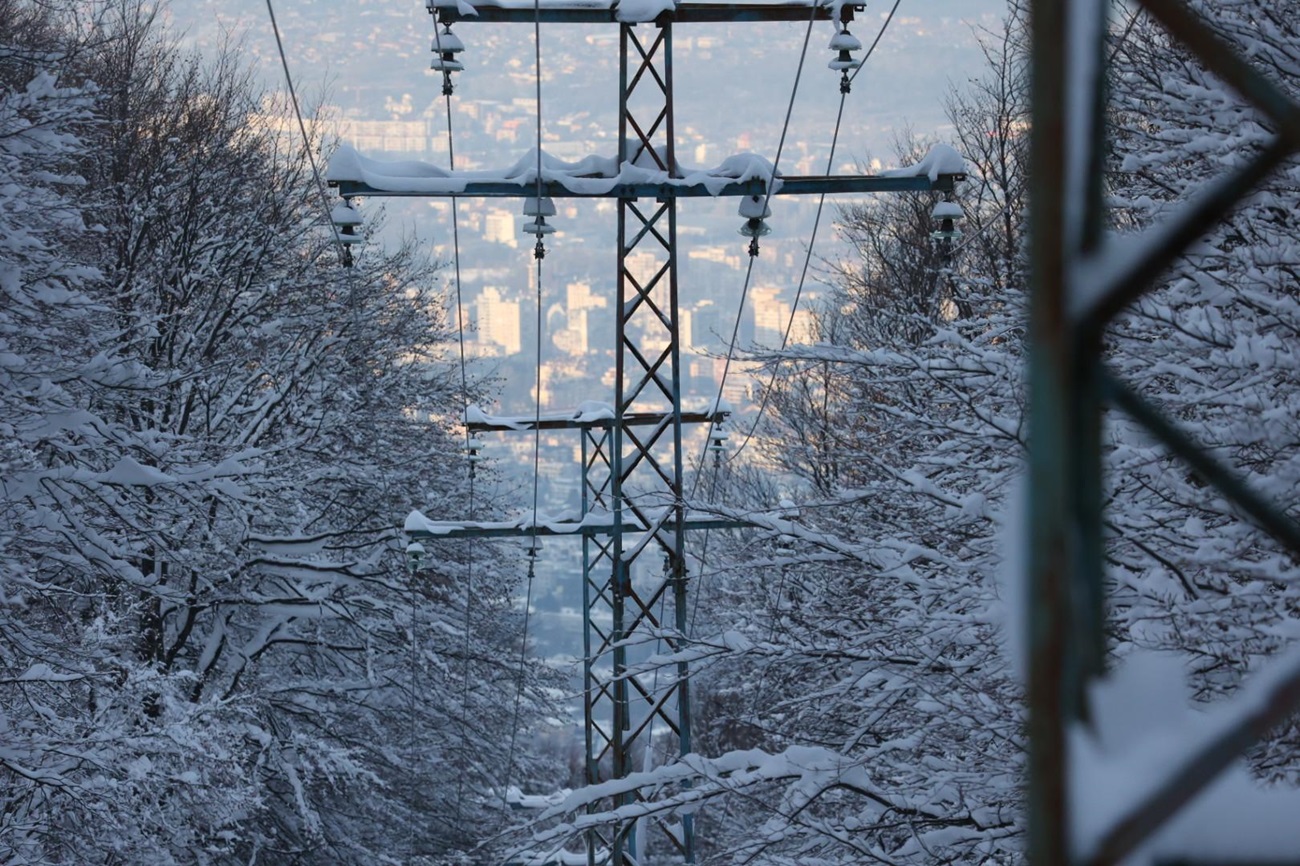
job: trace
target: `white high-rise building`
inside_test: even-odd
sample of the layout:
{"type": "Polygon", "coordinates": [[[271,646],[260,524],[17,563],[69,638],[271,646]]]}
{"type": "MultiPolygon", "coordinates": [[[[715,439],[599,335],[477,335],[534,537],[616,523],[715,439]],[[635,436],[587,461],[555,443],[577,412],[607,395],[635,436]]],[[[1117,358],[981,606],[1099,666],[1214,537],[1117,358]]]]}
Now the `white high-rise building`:
{"type": "Polygon", "coordinates": [[[475,305],[475,319],[479,342],[493,344],[500,347],[505,355],[512,355],[522,351],[520,302],[507,300],[502,297],[500,290],[494,287],[485,287],[479,297],[475,305]]]}
{"type": "Polygon", "coordinates": [[[509,211],[502,209],[492,209],[486,214],[484,222],[484,237],[486,241],[502,243],[512,248],[518,247],[518,230],[515,223],[515,215],[509,211]]]}
{"type": "Polygon", "coordinates": [[[566,285],[566,307],[570,315],[576,311],[605,308],[609,305],[609,298],[604,295],[593,292],[589,283],[583,282],[573,282],[566,285]]]}
{"type": "Polygon", "coordinates": [[[776,287],[756,287],[751,290],[752,306],[752,313],[754,320],[754,337],[760,343],[767,346],[779,346],[789,323],[791,306],[780,299],[780,289],[776,287]]]}

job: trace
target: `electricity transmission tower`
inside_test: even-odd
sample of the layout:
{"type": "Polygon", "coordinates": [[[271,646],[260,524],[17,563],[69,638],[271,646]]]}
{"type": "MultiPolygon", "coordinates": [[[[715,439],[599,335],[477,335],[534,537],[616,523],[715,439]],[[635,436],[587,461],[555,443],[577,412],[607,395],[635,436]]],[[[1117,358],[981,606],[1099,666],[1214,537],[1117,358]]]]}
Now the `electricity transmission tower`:
{"type": "MultiPolygon", "coordinates": [[[[722,185],[686,182],[675,154],[673,40],[675,27],[704,23],[829,21],[835,13],[846,25],[863,4],[809,6],[804,3],[681,3],[647,21],[620,20],[618,10],[605,3],[480,4],[467,16],[454,0],[432,0],[428,9],[435,17],[435,70],[460,71],[460,41],[449,29],[452,24],[610,24],[619,30],[619,168],[634,166],[659,172],[662,180],[612,183],[601,193],[584,193],[567,178],[544,178],[538,183],[467,181],[454,196],[518,197],[536,199],[603,196],[617,200],[618,249],[614,289],[616,366],[612,413],[556,413],[508,421],[469,420],[470,432],[576,429],[582,437],[582,513],[579,519],[517,526],[464,523],[407,527],[413,539],[558,536],[581,537],[583,545],[584,697],[587,784],[598,784],[605,764],[617,780],[640,768],[654,730],[671,732],[679,756],[692,751],[688,668],[684,660],[657,677],[628,669],[628,646],[664,641],[670,654],[686,650],[689,578],[685,556],[688,532],[739,524],[689,511],[684,494],[683,428],[690,424],[719,423],[727,414],[716,404],[701,412],[683,411],[679,314],[677,215],[679,200],[714,195],[749,198],[761,208],[770,195],[951,190],[961,174],[902,176],[812,176],[731,180],[722,185]]],[[[610,828],[591,829],[587,838],[587,862],[632,866],[645,844],[635,821],[622,819],[610,828]]],[[[695,863],[695,830],[688,814],[677,823],[658,822],[670,858],[695,863]]],[[[331,181],[343,197],[441,195],[395,185],[372,186],[362,177],[342,177],[332,172],[331,181]]],[[[635,807],[635,792],[614,794],[608,808],[635,807]]],[[[750,219],[752,234],[764,232],[760,216],[750,219]]]]}
{"type": "MultiPolygon", "coordinates": [[[[1088,685],[1102,674],[1105,648],[1103,591],[1102,412],[1107,402],[1136,421],[1244,513],[1300,557],[1300,526],[1244,483],[1239,473],[1220,463],[1105,367],[1101,347],[1108,322],[1152,287],[1159,274],[1282,163],[1300,152],[1300,106],[1231,48],[1180,0],[1137,0],[1137,4],[1210,71],[1251,102],[1274,133],[1271,141],[1143,240],[1140,254],[1115,258],[1104,237],[1103,176],[1105,127],[1106,3],[1095,0],[1033,0],[1029,5],[1032,53],[1030,404],[1029,605],[1028,625],[1030,723],[1029,852],[1033,866],[1117,863],[1132,853],[1203,790],[1248,747],[1300,707],[1300,666],[1278,672],[1232,720],[1186,748],[1158,779],[1150,779],[1145,794],[1083,849],[1071,837],[1079,790],[1070,780],[1069,729],[1090,724],[1088,685]],[[1116,267],[1095,267],[1109,259],[1116,267]]],[[[1114,796],[1114,791],[1083,792],[1100,801],[1114,796]]]]}

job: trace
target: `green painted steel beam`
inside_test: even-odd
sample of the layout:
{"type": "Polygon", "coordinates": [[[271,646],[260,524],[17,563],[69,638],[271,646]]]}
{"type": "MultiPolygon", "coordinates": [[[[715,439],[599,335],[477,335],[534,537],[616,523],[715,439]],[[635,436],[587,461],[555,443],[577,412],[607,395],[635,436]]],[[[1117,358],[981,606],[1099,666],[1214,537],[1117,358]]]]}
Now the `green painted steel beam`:
{"type": "MultiPolygon", "coordinates": [[[[1245,484],[1239,473],[1215,459],[1155,407],[1102,368],[1104,329],[1119,312],[1151,289],[1179,254],[1225,217],[1235,204],[1300,148],[1300,106],[1240,56],[1181,0],[1140,0],[1140,5],[1212,72],[1231,85],[1274,123],[1278,137],[1163,224],[1146,232],[1140,252],[1086,299],[1069,298],[1066,290],[1087,258],[1104,256],[1105,61],[1105,6],[1074,0],[1031,0],[1031,93],[1030,346],[1029,669],[1028,855],[1033,866],[1071,864],[1071,813],[1066,732],[1071,725],[1090,723],[1085,687],[1103,672],[1105,658],[1101,417],[1103,398],[1129,415],[1262,528],[1294,551],[1300,551],[1300,525],[1245,484]],[[1071,7],[1103,18],[1084,40],[1071,7]],[[1076,71],[1066,65],[1066,45],[1077,54],[1070,62],[1092,72],[1084,87],[1070,86],[1076,71]],[[1070,176],[1066,143],[1084,149],[1081,177],[1070,176]],[[1083,220],[1073,227],[1066,214],[1082,199],[1083,220]]],[[[1115,821],[1083,863],[1087,866],[1113,866],[1132,854],[1254,742],[1292,715],[1300,702],[1300,666],[1271,681],[1266,695],[1252,698],[1250,712],[1203,743],[1189,746],[1181,763],[1115,821]]]]}
{"type": "MultiPolygon", "coordinates": [[[[531,24],[535,22],[577,24],[619,24],[616,9],[609,2],[555,4],[509,3],[503,5],[475,3],[475,15],[461,14],[456,1],[441,3],[435,1],[427,4],[430,13],[436,12],[440,22],[510,23],[531,24]]],[[[675,24],[806,21],[811,17],[823,21],[832,20],[836,6],[818,4],[815,10],[810,3],[680,3],[675,9],[661,14],[653,23],[670,22],[675,24]]],[[[841,8],[841,20],[852,20],[854,13],[866,9],[863,3],[846,3],[841,8]]]]}
{"type": "MultiPolygon", "coordinates": [[[[802,176],[782,177],[780,187],[773,195],[861,194],[918,191],[948,192],[954,189],[956,183],[965,179],[965,174],[941,174],[933,181],[927,176],[896,177],[892,176],[802,176]]],[[[596,193],[572,191],[559,181],[543,181],[541,195],[554,198],[584,198],[653,199],[758,196],[766,195],[767,183],[759,178],[747,181],[729,183],[716,192],[710,191],[704,184],[642,183],[614,185],[608,192],[596,193]]],[[[329,182],[344,197],[456,197],[460,198],[531,197],[536,196],[537,184],[504,181],[486,182],[467,182],[460,191],[385,190],[352,179],[329,182]]]]}
{"type": "Polygon", "coordinates": [[[1030,438],[1028,475],[1026,648],[1029,661],[1027,692],[1028,708],[1027,853],[1030,866],[1067,866],[1071,861],[1065,728],[1073,722],[1067,695],[1075,689],[1075,671],[1070,652],[1073,635],[1069,597],[1074,531],[1070,518],[1068,479],[1071,473],[1070,401],[1074,396],[1069,353],[1071,333],[1065,306],[1068,254],[1065,211],[1067,85],[1065,60],[1066,32],[1072,4],[1067,0],[1030,0],[1031,53],[1030,65],[1031,95],[1029,262],[1030,277],[1028,381],[1030,438]]]}

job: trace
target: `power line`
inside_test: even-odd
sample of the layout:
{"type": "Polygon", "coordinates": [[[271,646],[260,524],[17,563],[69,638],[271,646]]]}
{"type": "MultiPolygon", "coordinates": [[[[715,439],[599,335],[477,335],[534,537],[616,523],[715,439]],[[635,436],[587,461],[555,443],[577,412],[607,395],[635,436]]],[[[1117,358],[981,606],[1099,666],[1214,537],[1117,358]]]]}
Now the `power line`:
{"type": "MultiPolygon", "coordinates": [[[[781,351],[787,346],[804,288],[823,212],[826,195],[822,194],[819,198],[813,225],[806,248],[806,253],[790,314],[782,337],[781,351]]],[[[770,395],[777,373],[773,370],[768,387],[764,389],[757,417],[734,453],[727,459],[728,463],[734,461],[747,446],[757,432],[770,399],[770,395]]],[[[847,90],[842,88],[826,166],[827,176],[832,171],[847,98],[847,90]]],[[[850,84],[864,68],[890,24],[902,0],[895,0],[880,29],[863,57],[862,63],[848,80],[850,84]]],[[[740,317],[743,313],[744,293],[742,293],[741,307],[732,336],[723,375],[724,385],[739,327],[740,317]]],[[[701,594],[698,587],[692,600],[691,627],[689,631],[693,631],[701,594]]],[[[705,529],[699,558],[703,572],[709,539],[709,531],[705,529]]],[[[719,466],[715,463],[711,475],[710,498],[716,495],[719,466]]],[[[694,498],[700,475],[704,469],[704,457],[702,453],[698,471],[694,479],[690,498],[694,498]]],[[[747,292],[750,276],[747,270],[745,286],[747,292]]],[[[717,401],[721,401],[722,389],[720,385],[717,401]]],[[[805,50],[808,41],[805,36],[805,50]]]]}
{"type": "Polygon", "coordinates": [[[273,9],[272,0],[266,0],[266,5],[285,78],[287,88],[317,189],[320,195],[322,210],[326,218],[325,222],[331,226],[335,245],[339,248],[340,258],[346,258],[347,250],[343,242],[338,236],[338,229],[334,228],[330,212],[328,194],[312,150],[311,140],[308,135],[290,72],[280,32],[273,9]]]}
{"type": "Polygon", "coordinates": [[[854,72],[849,80],[851,84],[862,71],[892,21],[893,17],[902,0],[895,0],[895,1],[875,38],[864,55],[862,63],[854,72]]]}
{"type": "MultiPolygon", "coordinates": [[[[813,225],[806,248],[806,253],[791,310],[783,335],[779,351],[784,350],[788,343],[805,285],[825,203],[825,194],[819,197],[813,225]]],[[[758,413],[753,424],[733,453],[726,458],[728,463],[738,459],[758,430],[770,398],[771,390],[776,378],[776,371],[772,370],[768,385],[763,391],[758,413]]],[[[842,94],[826,170],[829,175],[833,163],[846,96],[842,94]]],[[[714,471],[716,477],[717,471],[716,465],[714,471]]]]}
{"type": "Polygon", "coordinates": [[[419,650],[416,625],[418,605],[416,585],[417,567],[413,561],[409,569],[410,643],[409,725],[409,786],[408,797],[410,802],[408,836],[408,857],[414,858],[416,853],[416,822],[415,817],[417,788],[416,783],[417,776],[416,765],[418,733],[418,703],[417,684],[419,680],[419,650]]]}
{"type": "MultiPolygon", "coordinates": [[[[764,216],[768,213],[768,206],[774,191],[778,166],[781,158],[806,57],[811,34],[817,15],[817,7],[813,6],[806,30],[778,145],[768,180],[762,205],[757,212],[764,216]]],[[[726,381],[732,361],[755,262],[758,252],[758,237],[756,233],[751,242],[745,277],[717,395],[711,410],[716,413],[721,404],[726,381]]],[[[693,479],[691,491],[687,499],[693,499],[697,489],[701,472],[697,471],[693,479]]],[[[709,536],[706,531],[699,561],[703,564],[709,536]]],[[[698,589],[692,603],[691,623],[693,623],[699,595],[698,589]]],[[[658,689],[659,669],[655,669],[652,691],[658,689]]],[[[660,618],[662,622],[666,596],[660,603],[660,618]]],[[[699,465],[702,469],[707,450],[701,454],[699,465]]],[[[650,742],[653,743],[653,718],[650,729],[650,742]]],[[[716,492],[716,471],[712,488],[716,492]]],[[[661,641],[656,638],[656,651],[661,641]]],[[[709,440],[705,438],[706,448],[709,440]]]]}
{"type": "MultiPolygon", "coordinates": [[[[814,5],[810,15],[794,80],[771,172],[767,182],[764,200],[759,212],[765,215],[774,190],[778,169],[789,127],[805,61],[809,42],[818,7],[814,5]]],[[[715,411],[721,405],[726,382],[734,355],[744,308],[752,277],[754,262],[758,254],[757,237],[754,237],[749,250],[750,257],[747,267],[738,308],[721,375],[716,399],[713,406],[715,411]]],[[[693,499],[698,486],[700,474],[697,470],[688,499],[693,499]]],[[[706,452],[702,452],[698,466],[702,468],[706,452]]]]}
{"type": "Polygon", "coordinates": [[[532,522],[528,551],[528,566],[518,678],[512,716],[511,733],[503,798],[507,795],[514,769],[522,694],[524,685],[531,605],[538,547],[537,531],[540,478],[540,449],[542,382],[543,296],[542,263],[545,254],[542,227],[544,223],[542,200],[542,111],[541,88],[540,0],[534,0],[535,87],[536,105],[536,169],[535,188],[537,239],[534,253],[536,288],[536,321],[534,442],[533,455],[532,522]]]}
{"type": "MultiPolygon", "coordinates": [[[[768,183],[764,203],[764,212],[773,193],[773,184],[789,124],[813,22],[814,16],[805,35],[803,49],[784,123],[772,173],[768,183]]],[[[809,245],[796,294],[796,299],[783,337],[782,348],[784,348],[792,328],[798,300],[805,283],[813,246],[824,206],[825,194],[820,197],[809,245]]],[[[880,29],[864,56],[862,62],[849,79],[850,84],[862,70],[881,40],[902,0],[895,0],[880,29]]],[[[827,174],[831,173],[836,145],[841,127],[847,93],[842,91],[826,170],[827,174]]],[[[740,317],[743,313],[744,298],[750,276],[747,271],[745,288],[742,292],[741,306],[728,350],[723,376],[723,386],[732,359],[740,317]]],[[[720,402],[723,389],[720,385],[718,398],[720,402]]]]}
{"type": "MultiPolygon", "coordinates": [[[[468,517],[472,522],[476,515],[476,466],[477,454],[468,425],[469,394],[466,356],[464,308],[462,288],[458,223],[458,198],[452,195],[451,204],[453,247],[453,261],[457,318],[462,417],[466,424],[465,435],[465,452],[468,468],[468,517]]],[[[460,727],[461,751],[462,758],[468,754],[468,723],[473,589],[475,556],[475,546],[471,543],[468,547],[466,563],[466,592],[463,631],[463,652],[460,727]]],[[[449,160],[449,170],[455,171],[455,153],[451,111],[451,93],[444,89],[449,160]]],[[[463,792],[467,774],[462,771],[457,774],[456,827],[461,826],[463,792]]],[[[435,24],[435,40],[441,41],[435,24]]]]}
{"type": "MultiPolygon", "coordinates": [[[[807,276],[824,208],[825,193],[819,199],[813,226],[806,249],[806,253],[790,314],[783,335],[779,351],[783,351],[788,344],[807,276]]],[[[735,460],[748,444],[757,431],[768,403],[771,389],[777,373],[773,370],[768,387],[764,389],[763,396],[757,416],[742,442],[728,459],[728,463],[735,460]]],[[[883,36],[902,0],[896,0],[865,55],[861,64],[850,79],[850,83],[859,75],[883,36]]],[[[842,123],[847,94],[841,93],[840,101],[825,173],[831,173],[842,123]]]]}

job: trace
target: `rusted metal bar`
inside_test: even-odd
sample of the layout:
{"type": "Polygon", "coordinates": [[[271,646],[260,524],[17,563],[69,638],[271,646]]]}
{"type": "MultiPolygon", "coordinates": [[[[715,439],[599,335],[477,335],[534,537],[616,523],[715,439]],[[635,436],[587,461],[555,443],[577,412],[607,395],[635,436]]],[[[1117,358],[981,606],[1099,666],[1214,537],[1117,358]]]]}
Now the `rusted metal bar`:
{"type": "MultiPolygon", "coordinates": [[[[1141,4],[1212,71],[1238,90],[1277,125],[1278,137],[1240,169],[1217,183],[1167,223],[1148,232],[1133,259],[1106,273],[1089,254],[1107,254],[1101,229],[1102,79],[1100,72],[1080,91],[1071,92],[1067,72],[1075,64],[1099,59],[1069,52],[1101,50],[1103,28],[1085,48],[1066,36],[1075,14],[1105,7],[1100,2],[1038,0],[1031,3],[1032,63],[1030,392],[1031,396],[1030,504],[1030,780],[1030,861],[1038,866],[1072,862],[1066,735],[1070,725],[1088,718],[1082,690],[1088,679],[1101,673],[1101,562],[1100,415],[1103,396],[1138,421],[1260,526],[1300,555],[1300,525],[1258,494],[1134,392],[1108,374],[1100,364],[1103,329],[1123,308],[1151,289],[1167,267],[1300,146],[1300,107],[1235,53],[1217,34],[1176,0],[1140,0],[1141,4]],[[1074,237],[1066,208],[1083,191],[1084,219],[1074,237]],[[1068,298],[1068,291],[1094,290],[1090,299],[1068,298]],[[1069,170],[1085,164],[1088,176],[1070,179],[1069,170]],[[1106,280],[1105,286],[1084,287],[1082,279],[1106,280]],[[1088,117],[1087,122],[1070,128],[1071,117],[1088,117]],[[1070,149],[1090,147],[1086,155],[1070,149]]],[[[1201,744],[1149,797],[1117,822],[1086,857],[1090,866],[1117,863],[1130,854],[1263,734],[1292,713],[1300,700],[1300,665],[1273,681],[1240,719],[1201,744]]]]}

